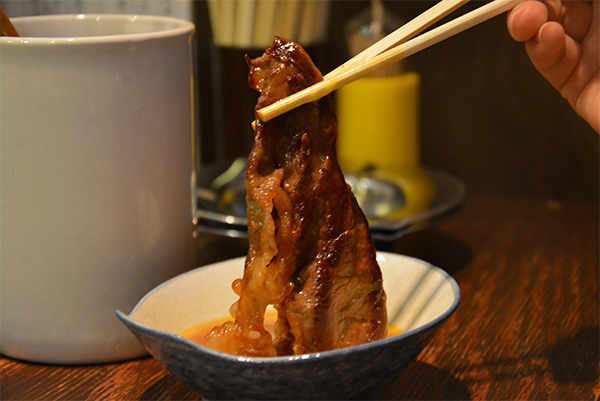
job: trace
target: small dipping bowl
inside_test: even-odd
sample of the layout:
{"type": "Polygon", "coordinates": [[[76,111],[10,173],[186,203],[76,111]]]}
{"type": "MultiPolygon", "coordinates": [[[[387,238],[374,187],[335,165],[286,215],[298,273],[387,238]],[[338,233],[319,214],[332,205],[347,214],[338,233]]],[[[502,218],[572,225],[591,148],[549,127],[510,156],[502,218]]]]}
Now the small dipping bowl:
{"type": "Polygon", "coordinates": [[[458,307],[461,297],[460,289],[455,280],[442,270],[418,259],[390,253],[378,252],[378,261],[382,271],[387,300],[389,322],[402,330],[402,334],[366,344],[347,348],[303,355],[261,358],[253,357],[240,357],[213,351],[195,343],[177,334],[200,323],[227,316],[229,308],[238,298],[231,289],[231,282],[243,276],[244,258],[237,258],[199,268],[169,280],[146,295],[129,315],[117,310],[117,315],[135,335],[146,349],[174,376],[208,400],[227,399],[349,399],[364,396],[397,380],[405,369],[427,345],[442,323],[446,321],[458,307]]]}

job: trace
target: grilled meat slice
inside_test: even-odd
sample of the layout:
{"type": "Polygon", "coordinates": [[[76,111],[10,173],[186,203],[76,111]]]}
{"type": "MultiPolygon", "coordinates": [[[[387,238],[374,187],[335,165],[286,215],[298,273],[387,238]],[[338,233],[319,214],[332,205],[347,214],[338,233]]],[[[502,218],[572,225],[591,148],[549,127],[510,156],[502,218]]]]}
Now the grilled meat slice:
{"type": "MultiPolygon", "coordinates": [[[[387,323],[386,301],[381,275],[367,222],[341,172],[336,155],[337,124],[331,100],[329,96],[293,110],[268,122],[257,122],[255,141],[246,170],[249,248],[238,300],[231,311],[236,320],[214,329],[207,339],[207,347],[236,354],[265,356],[310,353],[351,346],[380,339],[385,335],[387,323]],[[267,305],[274,305],[278,312],[273,342],[263,326],[263,318],[267,305]]],[[[271,47],[259,58],[247,61],[250,68],[249,85],[260,92],[257,110],[322,80],[322,76],[306,52],[296,43],[276,37],[271,47]]]]}

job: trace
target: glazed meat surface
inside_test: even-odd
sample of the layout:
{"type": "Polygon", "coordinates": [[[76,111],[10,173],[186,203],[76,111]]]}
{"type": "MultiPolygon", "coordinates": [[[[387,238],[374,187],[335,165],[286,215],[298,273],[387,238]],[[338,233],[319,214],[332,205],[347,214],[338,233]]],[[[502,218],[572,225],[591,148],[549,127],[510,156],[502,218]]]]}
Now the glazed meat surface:
{"type": "MultiPolygon", "coordinates": [[[[356,345],[380,339],[385,335],[387,323],[386,302],[380,270],[366,220],[342,174],[336,156],[337,124],[330,96],[298,108],[267,122],[256,122],[255,141],[246,170],[249,251],[242,280],[234,282],[233,288],[240,297],[230,311],[235,320],[215,328],[207,337],[207,347],[237,355],[268,356],[311,353],[356,345]],[[263,319],[267,305],[274,305],[278,313],[274,339],[264,330],[263,319]]],[[[260,92],[257,110],[322,80],[321,74],[305,51],[298,44],[276,37],[271,47],[259,58],[247,61],[250,68],[249,85],[260,92]]]]}

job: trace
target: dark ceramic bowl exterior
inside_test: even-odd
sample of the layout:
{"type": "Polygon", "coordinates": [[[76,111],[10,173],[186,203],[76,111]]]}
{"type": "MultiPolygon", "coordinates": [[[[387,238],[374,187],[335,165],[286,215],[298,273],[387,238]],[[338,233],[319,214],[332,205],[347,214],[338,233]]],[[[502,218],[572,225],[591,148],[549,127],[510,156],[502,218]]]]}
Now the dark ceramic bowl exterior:
{"type": "Polygon", "coordinates": [[[391,382],[397,380],[406,367],[412,362],[427,345],[441,324],[446,321],[459,305],[461,295],[459,287],[451,277],[446,276],[445,280],[449,281],[454,296],[448,309],[428,323],[402,334],[371,343],[343,349],[299,356],[267,358],[256,358],[238,357],[213,351],[175,334],[148,327],[135,321],[118,310],[117,315],[135,335],[152,356],[177,378],[208,400],[227,399],[275,399],[279,400],[318,399],[325,400],[363,398],[375,389],[381,389],[391,382]]]}

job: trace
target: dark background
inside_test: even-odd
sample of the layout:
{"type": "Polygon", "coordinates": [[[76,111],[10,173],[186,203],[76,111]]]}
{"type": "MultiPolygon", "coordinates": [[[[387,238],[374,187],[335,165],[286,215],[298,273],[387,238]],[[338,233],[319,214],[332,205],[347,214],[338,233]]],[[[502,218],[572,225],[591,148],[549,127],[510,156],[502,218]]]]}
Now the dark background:
{"type": "MultiPolygon", "coordinates": [[[[599,202],[599,136],[570,107],[557,91],[538,74],[527,57],[524,44],[513,41],[506,30],[506,15],[501,15],[409,57],[404,61],[407,67],[420,73],[422,79],[421,102],[421,157],[424,165],[444,170],[462,179],[466,185],[469,196],[531,197],[561,201],[577,200],[599,202]]],[[[257,96],[246,84],[248,70],[244,58],[245,50],[217,49],[212,45],[206,0],[192,0],[193,18],[197,28],[195,43],[198,74],[196,82],[198,91],[197,156],[198,167],[218,161],[231,162],[236,156],[247,156],[253,139],[249,123],[253,118],[253,107],[257,96]],[[215,125],[216,119],[226,126],[233,135],[223,135],[215,125]],[[217,119],[214,115],[220,104],[227,110],[217,119]]],[[[327,73],[348,59],[344,30],[347,23],[369,7],[369,0],[331,0],[327,41],[321,46],[307,49],[323,73],[327,73]]],[[[13,1],[2,0],[3,6],[11,16],[57,12],[54,7],[66,12],[76,12],[82,6],[79,0],[63,3],[45,0],[13,1]]],[[[383,0],[386,9],[407,22],[434,5],[437,1],[383,0]]],[[[474,0],[448,16],[444,22],[484,4],[482,0],[474,0]]],[[[142,13],[152,13],[158,11],[132,1],[130,8],[142,13]]],[[[85,8],[102,10],[103,0],[87,0],[85,8]]],[[[264,49],[250,51],[251,58],[260,55],[264,49]]],[[[125,0],[119,0],[118,4],[127,9],[125,0]]]]}
{"type": "MultiPolygon", "coordinates": [[[[538,74],[527,57],[523,44],[513,41],[506,30],[506,15],[501,15],[408,58],[406,62],[408,68],[419,72],[422,77],[422,160],[424,165],[445,170],[459,177],[465,182],[469,196],[523,196],[565,201],[574,200],[599,201],[599,136],[570,107],[557,91],[538,74]]],[[[344,26],[349,20],[368,7],[369,1],[332,0],[330,14],[329,36],[326,44],[310,53],[324,74],[350,58],[345,45],[344,26]]],[[[208,63],[210,59],[210,31],[205,2],[197,1],[196,6],[197,42],[200,93],[206,93],[208,63]]],[[[431,1],[395,1],[384,1],[387,9],[405,20],[410,20],[436,3],[431,1]]],[[[210,162],[218,152],[211,136],[212,129],[206,118],[200,118],[202,162],[210,162]]],[[[473,1],[447,17],[445,21],[485,4],[480,1],[473,1]]],[[[236,56],[240,64],[242,71],[246,68],[242,56],[236,56]]],[[[238,96],[233,92],[228,99],[233,102],[238,96]]],[[[200,107],[208,102],[201,98],[200,107]]],[[[230,145],[241,141],[231,140],[230,145]]]]}

